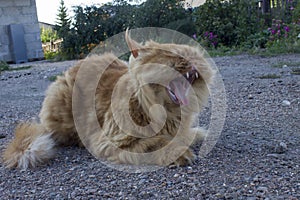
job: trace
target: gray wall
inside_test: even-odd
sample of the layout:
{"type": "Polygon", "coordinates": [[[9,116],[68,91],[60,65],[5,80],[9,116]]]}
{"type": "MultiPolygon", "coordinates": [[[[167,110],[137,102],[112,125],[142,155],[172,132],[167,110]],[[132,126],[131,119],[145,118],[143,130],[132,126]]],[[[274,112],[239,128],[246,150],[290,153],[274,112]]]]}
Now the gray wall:
{"type": "Polygon", "coordinates": [[[42,49],[42,46],[40,38],[40,32],[37,15],[36,6],[35,0],[0,0],[0,59],[9,62],[14,60],[12,56],[10,40],[9,41],[8,25],[13,24],[23,24],[25,34],[24,37],[26,45],[28,59],[31,60],[39,59],[44,57],[42,49]]]}

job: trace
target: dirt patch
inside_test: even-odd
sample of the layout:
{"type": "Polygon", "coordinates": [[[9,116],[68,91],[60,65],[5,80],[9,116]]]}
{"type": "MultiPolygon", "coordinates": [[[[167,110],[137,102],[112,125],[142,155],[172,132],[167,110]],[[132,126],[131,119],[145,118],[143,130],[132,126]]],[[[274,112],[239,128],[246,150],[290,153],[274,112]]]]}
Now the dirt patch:
{"type": "MultiPolygon", "coordinates": [[[[300,76],[294,73],[294,69],[300,67],[283,63],[300,63],[300,55],[284,55],[273,57],[266,57],[243,55],[239,56],[214,58],[224,80],[228,104],[227,115],[222,134],[213,150],[204,158],[198,158],[193,165],[179,168],[166,167],[149,173],[128,173],[115,170],[98,161],[83,148],[70,147],[57,150],[57,156],[48,165],[25,171],[5,169],[1,163],[0,168],[0,189],[1,199],[31,198],[40,199],[98,199],[102,198],[121,199],[255,199],[300,199],[300,108],[300,76]],[[271,75],[277,78],[258,78],[271,75]],[[287,66],[273,67],[281,63],[287,66]]],[[[56,63],[42,62],[30,63],[31,68],[18,71],[5,71],[0,74],[0,106],[0,151],[12,137],[14,126],[20,121],[36,118],[40,109],[46,89],[51,82],[49,78],[57,75],[77,62],[71,61],[56,63]]],[[[210,114],[209,106],[201,115],[200,125],[208,125],[210,114]]]]}

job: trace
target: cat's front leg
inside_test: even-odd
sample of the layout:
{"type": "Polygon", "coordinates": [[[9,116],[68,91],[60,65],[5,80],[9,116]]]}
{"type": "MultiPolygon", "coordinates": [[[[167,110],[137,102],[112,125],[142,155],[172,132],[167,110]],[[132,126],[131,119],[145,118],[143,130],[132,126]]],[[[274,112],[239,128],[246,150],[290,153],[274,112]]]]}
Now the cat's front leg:
{"type": "Polygon", "coordinates": [[[187,149],[176,161],[171,164],[171,165],[173,164],[177,166],[183,166],[192,164],[196,157],[194,153],[191,151],[193,150],[187,149]]]}

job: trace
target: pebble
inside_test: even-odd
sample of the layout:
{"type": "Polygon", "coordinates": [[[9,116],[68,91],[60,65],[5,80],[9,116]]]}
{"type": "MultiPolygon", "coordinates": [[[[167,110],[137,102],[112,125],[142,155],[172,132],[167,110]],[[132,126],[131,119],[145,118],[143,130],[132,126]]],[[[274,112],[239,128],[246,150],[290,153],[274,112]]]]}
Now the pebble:
{"type": "Polygon", "coordinates": [[[257,188],[257,191],[264,193],[265,193],[269,190],[267,189],[269,188],[261,186],[257,188]]]}
{"type": "Polygon", "coordinates": [[[276,144],[275,151],[276,153],[280,154],[285,153],[288,149],[287,144],[283,142],[280,142],[277,146],[276,144]]]}
{"type": "Polygon", "coordinates": [[[286,100],[283,100],[282,103],[283,106],[290,106],[291,105],[290,101],[286,100]]]}
{"type": "Polygon", "coordinates": [[[267,154],[267,157],[279,158],[279,154],[278,154],[272,153],[274,154],[267,154]]]}
{"type": "Polygon", "coordinates": [[[287,68],[288,66],[287,65],[283,65],[282,68],[287,68]]]}

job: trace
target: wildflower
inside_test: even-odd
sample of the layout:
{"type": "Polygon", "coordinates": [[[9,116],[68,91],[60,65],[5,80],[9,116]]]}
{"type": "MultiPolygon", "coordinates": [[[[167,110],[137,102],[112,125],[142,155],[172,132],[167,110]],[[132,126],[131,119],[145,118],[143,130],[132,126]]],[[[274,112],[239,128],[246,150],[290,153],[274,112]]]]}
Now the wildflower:
{"type": "Polygon", "coordinates": [[[289,32],[290,30],[288,26],[285,26],[284,29],[286,32],[289,32]]]}
{"type": "Polygon", "coordinates": [[[271,29],[271,34],[273,35],[277,32],[275,30],[271,29]]]}
{"type": "Polygon", "coordinates": [[[215,41],[213,41],[212,44],[215,48],[217,44],[217,42],[215,41]]]}
{"type": "Polygon", "coordinates": [[[209,37],[210,40],[214,38],[214,36],[212,32],[210,32],[209,37]]]}
{"type": "Polygon", "coordinates": [[[194,40],[195,39],[196,41],[197,37],[196,33],[195,32],[192,36],[194,40]]]}

